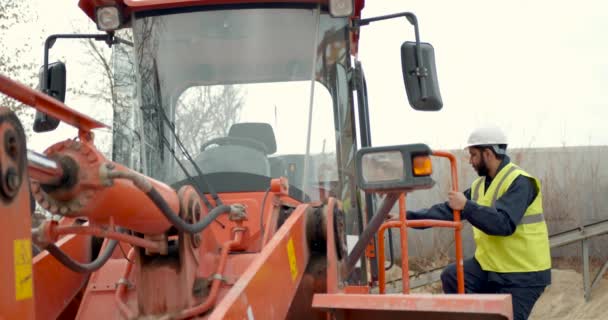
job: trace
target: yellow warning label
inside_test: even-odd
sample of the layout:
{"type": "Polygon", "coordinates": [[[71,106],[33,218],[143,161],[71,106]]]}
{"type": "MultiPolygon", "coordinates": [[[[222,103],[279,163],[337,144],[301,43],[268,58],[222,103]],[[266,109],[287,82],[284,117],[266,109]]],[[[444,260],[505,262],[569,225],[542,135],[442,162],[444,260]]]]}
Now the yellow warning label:
{"type": "Polygon", "coordinates": [[[30,239],[17,239],[13,241],[14,243],[14,259],[15,281],[15,293],[17,301],[27,299],[32,297],[33,293],[32,286],[33,288],[32,269],[32,248],[30,239]]]}
{"type": "Polygon", "coordinates": [[[295,281],[298,275],[297,263],[296,259],[294,243],[292,238],[290,238],[287,244],[287,250],[291,273],[292,281],[295,281]]]}

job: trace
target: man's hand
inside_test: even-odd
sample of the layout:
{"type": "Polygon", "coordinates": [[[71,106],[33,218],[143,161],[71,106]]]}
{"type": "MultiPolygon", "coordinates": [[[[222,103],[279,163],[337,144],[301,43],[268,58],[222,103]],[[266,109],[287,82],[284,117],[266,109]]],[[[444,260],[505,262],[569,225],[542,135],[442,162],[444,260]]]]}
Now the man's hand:
{"type": "Polygon", "coordinates": [[[467,201],[467,200],[463,193],[461,192],[450,191],[448,195],[448,203],[450,207],[454,210],[463,210],[467,201]]]}

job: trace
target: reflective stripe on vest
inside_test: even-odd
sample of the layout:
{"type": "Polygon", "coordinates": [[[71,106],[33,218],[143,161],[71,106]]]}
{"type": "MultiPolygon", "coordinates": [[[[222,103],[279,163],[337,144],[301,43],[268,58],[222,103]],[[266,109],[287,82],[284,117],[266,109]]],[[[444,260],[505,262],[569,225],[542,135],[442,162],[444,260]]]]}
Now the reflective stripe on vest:
{"type": "Polygon", "coordinates": [[[483,270],[498,272],[532,272],[550,269],[551,263],[547,228],[542,210],[542,195],[540,181],[513,164],[509,163],[499,171],[494,180],[485,191],[485,177],[481,177],[474,181],[472,188],[471,200],[475,201],[481,206],[495,207],[495,202],[505,193],[516,178],[521,175],[531,178],[538,189],[538,193],[536,197],[526,210],[514,233],[508,236],[491,236],[474,227],[473,228],[475,241],[477,246],[475,256],[483,270]]]}
{"type": "MultiPolygon", "coordinates": [[[[536,213],[531,215],[527,215],[522,218],[518,225],[536,223],[544,221],[544,215],[541,211],[541,213],[536,213]]],[[[515,170],[519,169],[517,166],[513,165],[508,170],[502,177],[497,186],[495,190],[502,190],[501,189],[507,177],[515,170]]],[[[483,177],[481,181],[477,183],[477,185],[474,189],[471,199],[476,202],[479,198],[479,194],[481,185],[485,185],[485,177],[483,177]]],[[[498,191],[497,191],[492,198],[491,207],[495,208],[495,204],[498,195],[498,191]]]]}

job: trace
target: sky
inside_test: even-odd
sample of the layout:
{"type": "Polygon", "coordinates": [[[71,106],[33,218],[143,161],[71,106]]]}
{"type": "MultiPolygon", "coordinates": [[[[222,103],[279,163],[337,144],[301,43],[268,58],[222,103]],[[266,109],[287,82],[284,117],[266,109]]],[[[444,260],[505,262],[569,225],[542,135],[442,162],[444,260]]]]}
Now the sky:
{"type": "MultiPolygon", "coordinates": [[[[608,4],[603,1],[523,1],[453,1],[367,0],[363,13],[363,18],[405,11],[415,12],[419,20],[421,40],[432,44],[435,49],[437,72],[444,108],[438,112],[415,111],[408,105],[401,72],[400,49],[401,42],[414,40],[413,29],[404,18],[378,22],[362,28],[359,55],[367,78],[373,146],[423,142],[436,149],[456,149],[464,147],[468,135],[475,127],[483,125],[499,125],[506,133],[512,147],[542,147],[608,144],[608,132],[604,123],[608,118],[608,92],[605,88],[608,83],[608,20],[604,18],[608,4]]],[[[75,27],[85,31],[97,31],[92,23],[77,6],[77,0],[28,0],[39,19],[37,23],[22,27],[17,33],[28,34],[33,40],[54,33],[72,33],[75,27]]],[[[31,148],[41,150],[52,143],[74,135],[74,131],[63,126],[60,131],[32,136],[31,148]]],[[[103,120],[105,110],[83,103],[78,110],[103,120]]],[[[38,56],[41,64],[43,48],[41,41],[30,54],[38,56]]],[[[67,78],[74,83],[82,81],[82,74],[67,78]]],[[[63,52],[70,52],[68,44],[58,44],[63,52]]],[[[15,35],[12,41],[20,41],[20,35],[15,35]]],[[[107,136],[108,130],[98,133],[107,136]]]]}
{"type": "Polygon", "coordinates": [[[413,11],[418,17],[422,41],[433,43],[435,50],[437,70],[444,106],[440,112],[426,113],[415,111],[407,106],[400,68],[399,46],[405,40],[413,39],[413,31],[405,21],[379,22],[362,31],[360,55],[367,76],[374,144],[397,144],[403,141],[419,141],[446,148],[463,147],[470,131],[476,126],[497,125],[504,129],[512,146],[523,147],[538,147],[572,145],[604,145],[608,143],[608,134],[605,123],[608,113],[608,93],[605,89],[608,78],[608,39],[605,35],[608,25],[605,15],[607,4],[601,1],[583,1],[577,2],[553,1],[366,1],[366,17],[402,11],[413,11]]]}

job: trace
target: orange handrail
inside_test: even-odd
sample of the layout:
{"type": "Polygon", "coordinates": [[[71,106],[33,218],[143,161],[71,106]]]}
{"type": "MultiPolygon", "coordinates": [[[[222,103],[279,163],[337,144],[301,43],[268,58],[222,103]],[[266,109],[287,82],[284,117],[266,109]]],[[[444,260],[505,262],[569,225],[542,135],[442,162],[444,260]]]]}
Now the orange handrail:
{"type": "MultiPolygon", "coordinates": [[[[402,271],[402,293],[409,293],[409,269],[407,239],[407,227],[437,227],[454,228],[455,234],[456,265],[457,275],[457,285],[459,294],[464,294],[464,280],[463,257],[462,240],[461,233],[462,225],[460,217],[460,210],[454,210],[454,221],[431,220],[431,219],[408,221],[406,216],[405,197],[405,192],[399,197],[399,220],[390,220],[383,223],[379,229],[378,234],[378,270],[379,292],[381,294],[385,293],[386,282],[385,279],[384,254],[384,231],[388,228],[400,228],[401,257],[402,271]]],[[[452,186],[452,191],[458,191],[458,180],[456,168],[456,157],[450,153],[441,151],[436,151],[432,153],[435,156],[448,158],[450,162],[452,186]]]]}
{"type": "MultiPolygon", "coordinates": [[[[455,239],[456,261],[457,279],[458,293],[464,294],[464,280],[463,257],[462,239],[461,234],[462,225],[459,225],[455,230],[455,239]]],[[[434,151],[432,155],[440,157],[448,158],[450,162],[450,166],[452,185],[452,191],[458,191],[458,184],[459,186],[457,171],[457,164],[456,157],[452,154],[448,152],[440,151],[434,151]]],[[[454,215],[454,222],[461,223],[460,210],[454,210],[453,217],[454,215]]]]}
{"type": "MultiPolygon", "coordinates": [[[[385,293],[385,287],[386,283],[385,281],[384,252],[384,231],[388,228],[400,228],[401,257],[408,257],[407,232],[407,225],[403,223],[406,219],[405,200],[405,194],[400,194],[399,201],[400,215],[399,220],[394,220],[388,221],[382,224],[378,232],[379,236],[378,249],[378,261],[379,293],[385,293]]],[[[404,263],[402,258],[402,289],[403,293],[409,293],[409,263],[404,263]]]]}
{"type": "MultiPolygon", "coordinates": [[[[378,231],[378,254],[377,252],[378,271],[379,293],[381,294],[385,293],[385,288],[386,284],[385,277],[385,264],[384,266],[385,258],[384,231],[388,228],[394,228],[401,227],[403,221],[399,221],[391,220],[393,221],[388,221],[382,224],[378,231]]],[[[400,229],[400,237],[402,235],[400,229]]],[[[403,268],[403,260],[402,262],[402,270],[403,268]]],[[[409,280],[409,274],[408,277],[409,280]]]]}

